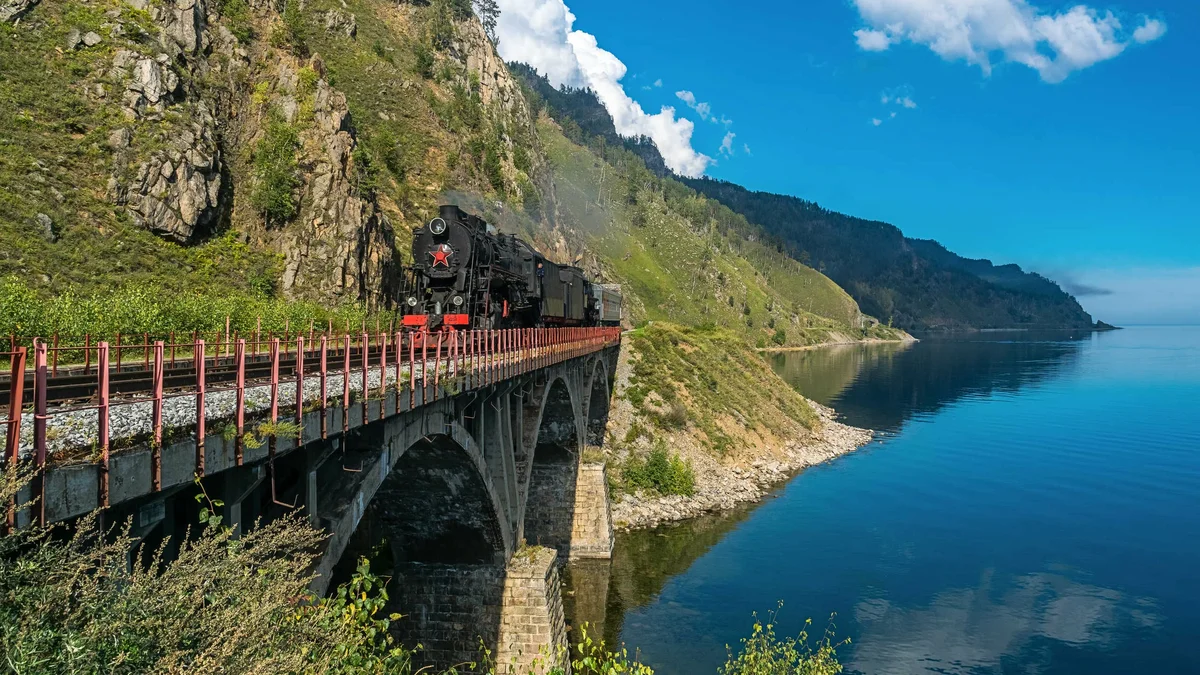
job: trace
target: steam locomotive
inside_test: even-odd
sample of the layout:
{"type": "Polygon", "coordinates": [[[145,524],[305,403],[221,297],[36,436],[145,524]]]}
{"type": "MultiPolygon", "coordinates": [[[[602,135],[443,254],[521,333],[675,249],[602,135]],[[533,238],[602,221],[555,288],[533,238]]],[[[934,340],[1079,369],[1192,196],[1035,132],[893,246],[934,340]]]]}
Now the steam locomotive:
{"type": "Polygon", "coordinates": [[[520,328],[525,327],[620,325],[621,299],[619,287],[591,282],[578,267],[553,263],[519,237],[503,234],[480,217],[465,212],[454,204],[439,207],[439,215],[413,233],[413,265],[406,276],[400,297],[404,326],[423,330],[520,328]]]}

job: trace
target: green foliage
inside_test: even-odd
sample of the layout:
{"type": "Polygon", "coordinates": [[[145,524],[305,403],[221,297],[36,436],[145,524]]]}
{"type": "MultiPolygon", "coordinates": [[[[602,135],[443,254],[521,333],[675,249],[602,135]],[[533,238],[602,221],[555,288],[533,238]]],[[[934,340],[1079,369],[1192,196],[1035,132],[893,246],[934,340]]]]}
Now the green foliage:
{"type": "Polygon", "coordinates": [[[789,438],[797,432],[796,424],[812,429],[819,424],[818,418],[805,399],[773,373],[756,352],[739,336],[726,329],[710,327],[687,328],[659,322],[626,335],[631,354],[632,373],[627,386],[617,393],[630,402],[638,416],[665,428],[677,428],[685,423],[695,428],[709,449],[720,454],[737,442],[746,442],[748,438],[734,438],[725,429],[732,424],[758,434],[789,438]]]}
{"type": "Polygon", "coordinates": [[[331,308],[303,301],[289,301],[234,291],[162,293],[148,287],[119,287],[95,293],[83,293],[69,290],[57,296],[42,296],[16,277],[0,278],[0,335],[43,336],[62,335],[63,344],[82,344],[84,334],[90,335],[93,342],[104,336],[147,333],[152,338],[164,339],[172,332],[185,335],[193,331],[212,337],[214,331],[223,331],[228,317],[231,330],[246,336],[261,326],[261,331],[281,333],[289,326],[292,331],[307,330],[309,325],[325,328],[331,323],[337,329],[378,320],[385,325],[395,318],[389,314],[369,315],[364,308],[357,306],[331,308]]]}
{"type": "Polygon", "coordinates": [[[499,149],[495,143],[490,143],[486,146],[483,166],[485,174],[493,189],[499,192],[503,193],[505,189],[505,185],[499,149]]]}
{"type": "Polygon", "coordinates": [[[695,478],[694,471],[690,463],[676,455],[669,454],[664,442],[659,438],[650,452],[644,459],[632,454],[620,468],[621,478],[625,488],[630,491],[641,489],[647,490],[663,495],[681,495],[690,496],[695,493],[695,478]]]}
{"type": "Polygon", "coordinates": [[[277,48],[286,49],[298,56],[307,56],[307,46],[305,42],[305,29],[300,0],[284,0],[285,5],[282,14],[282,22],[273,29],[271,36],[271,44],[277,48]]]}
{"type": "Polygon", "coordinates": [[[434,72],[435,59],[434,52],[430,47],[423,42],[418,42],[414,49],[414,53],[416,69],[419,74],[426,79],[432,79],[434,72]]]}
{"type": "Polygon", "coordinates": [[[787,336],[786,331],[782,328],[777,328],[774,333],[772,337],[772,342],[778,346],[782,346],[786,344],[787,340],[787,336]]]}
{"type": "Polygon", "coordinates": [[[269,224],[278,225],[288,222],[299,212],[295,192],[300,184],[296,152],[299,147],[299,136],[297,130],[285,121],[279,112],[272,110],[268,117],[264,135],[257,143],[254,150],[253,165],[255,183],[250,202],[262,214],[269,224]]]}
{"type": "Polygon", "coordinates": [[[589,634],[589,627],[586,623],[580,627],[580,638],[575,647],[576,656],[572,661],[572,672],[576,675],[653,675],[653,670],[640,662],[635,658],[631,659],[627,649],[622,646],[620,650],[615,652],[609,650],[603,640],[596,642],[589,634]]]}
{"type": "Polygon", "coordinates": [[[73,535],[62,540],[63,530],[24,530],[0,539],[0,649],[11,672],[93,673],[225,672],[234,673],[403,673],[408,653],[392,644],[386,632],[387,620],[377,616],[386,599],[380,580],[362,565],[351,584],[327,600],[307,595],[308,567],[323,535],[297,516],[287,517],[246,532],[236,539],[214,514],[221,504],[202,500],[204,521],[192,538],[179,541],[178,559],[168,565],[163,562],[163,546],[155,550],[137,549],[127,527],[102,536],[94,515],[83,518],[73,535]],[[126,563],[128,550],[141,550],[131,567],[126,563]]]}
{"type": "Polygon", "coordinates": [[[751,636],[742,639],[740,647],[736,654],[727,646],[728,655],[726,663],[718,671],[720,675],[836,675],[844,670],[837,659],[836,648],[849,643],[849,639],[835,643],[832,621],[814,647],[810,644],[809,631],[812,620],[806,620],[804,627],[796,637],[781,638],[776,635],[775,628],[779,609],[769,612],[767,622],[760,621],[756,613],[751,636]]]}
{"type": "Polygon", "coordinates": [[[251,10],[247,0],[220,0],[218,10],[228,29],[241,43],[246,43],[253,39],[255,34],[253,26],[251,10]]]}

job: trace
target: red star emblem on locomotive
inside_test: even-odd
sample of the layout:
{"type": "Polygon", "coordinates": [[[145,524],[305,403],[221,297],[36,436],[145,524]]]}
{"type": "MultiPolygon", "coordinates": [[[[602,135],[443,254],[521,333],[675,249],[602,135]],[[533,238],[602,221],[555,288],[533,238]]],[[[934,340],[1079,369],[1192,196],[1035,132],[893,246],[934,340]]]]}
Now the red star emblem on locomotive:
{"type": "Polygon", "coordinates": [[[431,267],[435,267],[441,265],[449,267],[449,258],[453,251],[449,245],[443,243],[436,246],[434,248],[430,253],[432,255],[433,259],[431,267]]]}

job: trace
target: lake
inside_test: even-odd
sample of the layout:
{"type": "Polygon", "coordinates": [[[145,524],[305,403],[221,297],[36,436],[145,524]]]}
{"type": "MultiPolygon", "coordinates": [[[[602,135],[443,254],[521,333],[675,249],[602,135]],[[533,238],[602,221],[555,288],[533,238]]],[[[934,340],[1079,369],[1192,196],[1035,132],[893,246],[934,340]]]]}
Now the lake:
{"type": "Polygon", "coordinates": [[[839,347],[774,355],[771,364],[788,382],[815,400],[835,407],[848,423],[878,430],[876,441],[850,455],[804,472],[762,503],[725,515],[618,537],[612,565],[575,566],[569,611],[575,621],[596,620],[609,640],[624,642],[663,675],[715,672],[730,645],[749,632],[752,611],[762,614],[783,600],[780,629],[794,634],[810,616],[818,636],[834,611],[837,635],[853,641],[838,652],[849,673],[1200,673],[1200,327],[1138,327],[1096,334],[994,332],[954,338],[930,337],[916,344],[839,347]]]}

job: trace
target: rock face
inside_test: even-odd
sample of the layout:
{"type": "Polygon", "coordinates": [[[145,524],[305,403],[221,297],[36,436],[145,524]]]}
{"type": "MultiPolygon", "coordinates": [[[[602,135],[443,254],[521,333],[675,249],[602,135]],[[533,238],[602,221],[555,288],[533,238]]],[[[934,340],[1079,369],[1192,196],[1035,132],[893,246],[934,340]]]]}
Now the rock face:
{"type": "MultiPolygon", "coordinates": [[[[117,51],[108,74],[111,79],[125,83],[123,101],[125,117],[131,122],[142,120],[163,122],[164,127],[159,132],[167,147],[142,156],[129,128],[117,129],[109,135],[108,143],[116,153],[114,172],[108,183],[108,197],[113,203],[124,206],[136,224],[182,243],[190,242],[196,233],[212,226],[218,217],[223,166],[217,131],[217,120],[208,102],[186,93],[167,53],[151,56],[123,49],[117,51]],[[169,108],[180,115],[168,124],[163,118],[169,108]]],[[[179,34],[188,35],[181,27],[177,11],[160,8],[155,12],[165,15],[179,34]]]]}
{"type": "Polygon", "coordinates": [[[38,0],[0,0],[0,22],[14,21],[19,18],[36,4],[38,0]]]}
{"type": "MultiPolygon", "coordinates": [[[[110,182],[110,198],[116,203],[125,205],[136,224],[180,242],[189,242],[197,231],[210,227],[218,216],[221,184],[220,150],[214,132],[216,122],[203,101],[195,105],[195,120],[189,128],[179,129],[172,140],[170,148],[155,152],[149,159],[140,163],[132,181],[122,184],[114,178],[110,182]]],[[[122,137],[110,140],[120,142],[122,137]]]]}
{"type": "Polygon", "coordinates": [[[356,18],[353,14],[336,9],[331,9],[326,12],[324,16],[324,21],[326,29],[332,32],[339,32],[351,38],[355,37],[357,30],[357,23],[356,18]]]}
{"type": "MultiPolygon", "coordinates": [[[[284,256],[283,290],[286,294],[322,300],[355,299],[374,305],[390,295],[395,272],[393,228],[374,201],[360,194],[353,184],[353,152],[356,145],[345,95],[331,88],[324,79],[319,79],[311,93],[297,93],[298,73],[288,64],[281,64],[277,85],[279,94],[277,101],[287,120],[301,125],[302,152],[309,168],[305,172],[301,212],[295,223],[288,226],[278,245],[284,256]],[[311,99],[312,122],[296,120],[300,97],[311,99]]],[[[324,70],[319,57],[315,57],[311,67],[319,73],[324,70]]]]}

